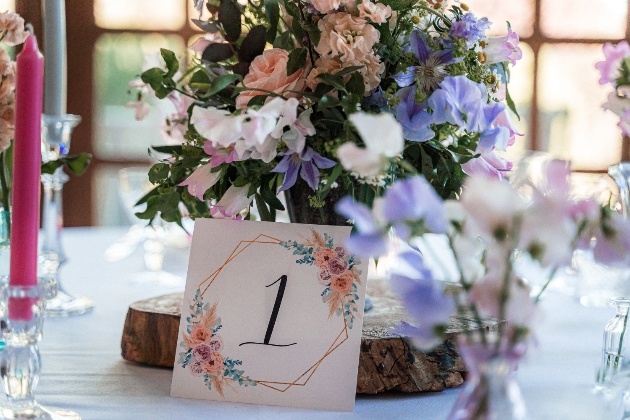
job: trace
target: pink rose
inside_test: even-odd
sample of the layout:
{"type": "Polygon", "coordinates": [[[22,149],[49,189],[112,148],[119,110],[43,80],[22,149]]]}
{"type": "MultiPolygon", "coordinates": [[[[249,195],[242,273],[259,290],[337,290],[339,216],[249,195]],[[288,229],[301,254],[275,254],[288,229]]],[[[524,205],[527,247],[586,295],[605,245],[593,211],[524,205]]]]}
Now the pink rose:
{"type": "Polygon", "coordinates": [[[207,362],[203,364],[203,368],[206,372],[211,374],[216,373],[222,370],[224,366],[224,358],[220,353],[216,352],[212,352],[211,358],[207,362]]]}
{"type": "MultiPolygon", "coordinates": [[[[304,68],[298,70],[291,75],[287,75],[286,69],[288,58],[288,52],[282,49],[275,48],[264,51],[262,55],[257,56],[250,65],[249,71],[243,81],[243,85],[250,88],[262,89],[280,94],[284,93],[288,90],[303,90],[305,82],[306,73],[304,68]]],[[[264,92],[252,90],[245,90],[239,94],[236,100],[236,107],[241,108],[245,108],[252,97],[264,94],[264,92]]],[[[284,97],[296,97],[296,94],[287,92],[284,97]]]]}
{"type": "Polygon", "coordinates": [[[334,249],[338,256],[338,257],[342,258],[346,256],[347,255],[347,251],[344,247],[340,246],[338,246],[334,248],[334,249]]]}
{"type": "Polygon", "coordinates": [[[355,277],[354,273],[351,271],[346,271],[338,276],[333,276],[331,282],[330,287],[333,291],[343,295],[347,294],[351,290],[355,277]]]}
{"type": "Polygon", "coordinates": [[[202,325],[198,324],[193,327],[193,328],[189,337],[189,341],[192,346],[203,343],[208,343],[211,336],[212,335],[210,330],[202,325]]]}
{"type": "Polygon", "coordinates": [[[192,353],[193,358],[198,362],[203,363],[207,363],[211,358],[213,352],[211,348],[208,344],[203,343],[199,344],[193,348],[192,353]]]}
{"type": "Polygon", "coordinates": [[[315,253],[314,257],[315,263],[319,268],[323,269],[328,267],[328,262],[332,259],[337,257],[336,253],[332,249],[328,248],[322,248],[315,253]]]}
{"type": "Polygon", "coordinates": [[[321,269],[319,273],[319,283],[323,286],[329,286],[332,275],[329,270],[325,269],[321,269]]]}
{"type": "Polygon", "coordinates": [[[317,22],[321,35],[316,51],[323,57],[333,58],[338,56],[344,63],[354,60],[362,60],[371,52],[374,45],[379,40],[380,34],[372,25],[368,24],[366,20],[346,13],[335,13],[326,16],[317,22]]]}
{"type": "Polygon", "coordinates": [[[332,258],[328,263],[329,271],[334,275],[339,275],[346,271],[348,267],[348,263],[343,259],[339,258],[332,258]]]}
{"type": "Polygon", "coordinates": [[[199,376],[204,375],[205,371],[201,363],[196,361],[188,365],[191,372],[193,376],[199,376]]]}
{"type": "Polygon", "coordinates": [[[209,345],[213,352],[220,352],[223,348],[223,344],[222,337],[218,335],[216,335],[211,338],[209,345]]]}

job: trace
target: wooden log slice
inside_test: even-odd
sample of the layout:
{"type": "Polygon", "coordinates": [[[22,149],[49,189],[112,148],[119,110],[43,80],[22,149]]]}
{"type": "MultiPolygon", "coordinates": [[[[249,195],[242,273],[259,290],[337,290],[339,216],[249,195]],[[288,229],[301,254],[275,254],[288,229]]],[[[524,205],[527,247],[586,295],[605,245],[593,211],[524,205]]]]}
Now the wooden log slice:
{"type": "MultiPolygon", "coordinates": [[[[357,393],[373,394],[392,390],[406,392],[440,391],[446,388],[456,387],[462,383],[465,367],[455,348],[453,338],[448,339],[431,352],[423,352],[413,348],[408,339],[393,333],[392,329],[405,319],[405,313],[401,304],[387,289],[384,281],[369,279],[368,290],[374,308],[365,315],[362,334],[357,387],[357,393]]],[[[183,293],[174,293],[136,302],[130,305],[126,318],[121,341],[122,356],[125,360],[154,366],[173,367],[177,342],[183,293]]],[[[471,327],[465,319],[461,322],[454,322],[450,329],[451,333],[455,334],[471,327]]]]}

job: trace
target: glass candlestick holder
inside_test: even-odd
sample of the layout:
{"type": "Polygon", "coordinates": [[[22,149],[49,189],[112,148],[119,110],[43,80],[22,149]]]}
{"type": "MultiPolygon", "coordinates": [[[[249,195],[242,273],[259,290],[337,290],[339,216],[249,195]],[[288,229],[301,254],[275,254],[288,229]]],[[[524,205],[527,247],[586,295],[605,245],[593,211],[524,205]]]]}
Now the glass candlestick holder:
{"type": "MultiPolygon", "coordinates": [[[[82,314],[92,309],[94,305],[92,301],[85,297],[71,294],[65,290],[59,276],[59,271],[67,259],[62,247],[63,214],[62,209],[62,197],[63,187],[70,177],[59,168],[52,174],[42,174],[43,196],[43,215],[42,219],[43,235],[40,255],[43,274],[56,279],[58,283],[58,292],[55,297],[47,301],[45,309],[46,315],[50,317],[65,317],[82,314]]],[[[42,138],[42,162],[48,162],[67,156],[70,149],[72,131],[82,119],[76,115],[43,115],[42,138]]]]}
{"type": "Polygon", "coordinates": [[[0,379],[5,396],[4,400],[0,402],[0,418],[9,419],[81,419],[77,413],[63,409],[41,406],[34,398],[34,391],[39,379],[41,360],[38,344],[42,337],[45,301],[54,298],[57,288],[57,284],[54,278],[40,278],[37,285],[31,286],[15,286],[9,284],[8,277],[4,276],[0,280],[0,306],[2,310],[2,338],[4,342],[4,348],[0,353],[0,379]]]}

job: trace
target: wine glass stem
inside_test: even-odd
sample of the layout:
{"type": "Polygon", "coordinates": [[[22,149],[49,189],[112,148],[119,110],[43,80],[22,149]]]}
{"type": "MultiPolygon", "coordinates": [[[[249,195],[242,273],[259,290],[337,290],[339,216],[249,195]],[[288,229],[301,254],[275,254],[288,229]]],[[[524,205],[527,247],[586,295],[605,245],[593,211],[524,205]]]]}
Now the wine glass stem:
{"type": "Polygon", "coordinates": [[[60,264],[64,262],[66,258],[62,248],[61,239],[61,234],[63,227],[62,196],[63,186],[69,177],[59,168],[51,175],[42,175],[42,181],[44,192],[43,221],[43,228],[44,234],[42,248],[43,255],[51,254],[55,254],[60,264]]]}

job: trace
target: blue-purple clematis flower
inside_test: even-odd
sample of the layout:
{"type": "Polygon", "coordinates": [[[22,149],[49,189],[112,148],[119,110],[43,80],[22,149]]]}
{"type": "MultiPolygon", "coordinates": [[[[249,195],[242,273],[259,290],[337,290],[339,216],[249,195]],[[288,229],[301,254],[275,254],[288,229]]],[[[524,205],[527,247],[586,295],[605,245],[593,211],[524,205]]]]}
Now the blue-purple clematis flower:
{"type": "Polygon", "coordinates": [[[276,173],[284,173],[284,178],[283,183],[279,191],[283,191],[293,186],[297,179],[298,170],[301,176],[314,191],[317,189],[319,182],[319,169],[329,169],[336,165],[336,162],[326,158],[317,153],[310,147],[306,147],[299,153],[292,150],[279,154],[284,157],[272,171],[276,173]]]}
{"type": "Polygon", "coordinates": [[[392,76],[400,87],[406,87],[412,85],[416,80],[423,91],[428,93],[437,88],[440,83],[448,74],[445,66],[458,61],[453,58],[453,49],[449,48],[439,51],[433,51],[426,42],[422,32],[415,30],[410,35],[410,44],[411,50],[418,60],[418,65],[409,67],[404,71],[398,73],[392,76]]]}
{"type": "Polygon", "coordinates": [[[396,118],[402,126],[404,138],[410,141],[424,142],[433,138],[435,134],[430,125],[433,121],[433,117],[427,110],[427,105],[426,101],[420,104],[415,101],[415,86],[409,86],[401,89],[396,93],[400,100],[396,108],[396,118]]]}

